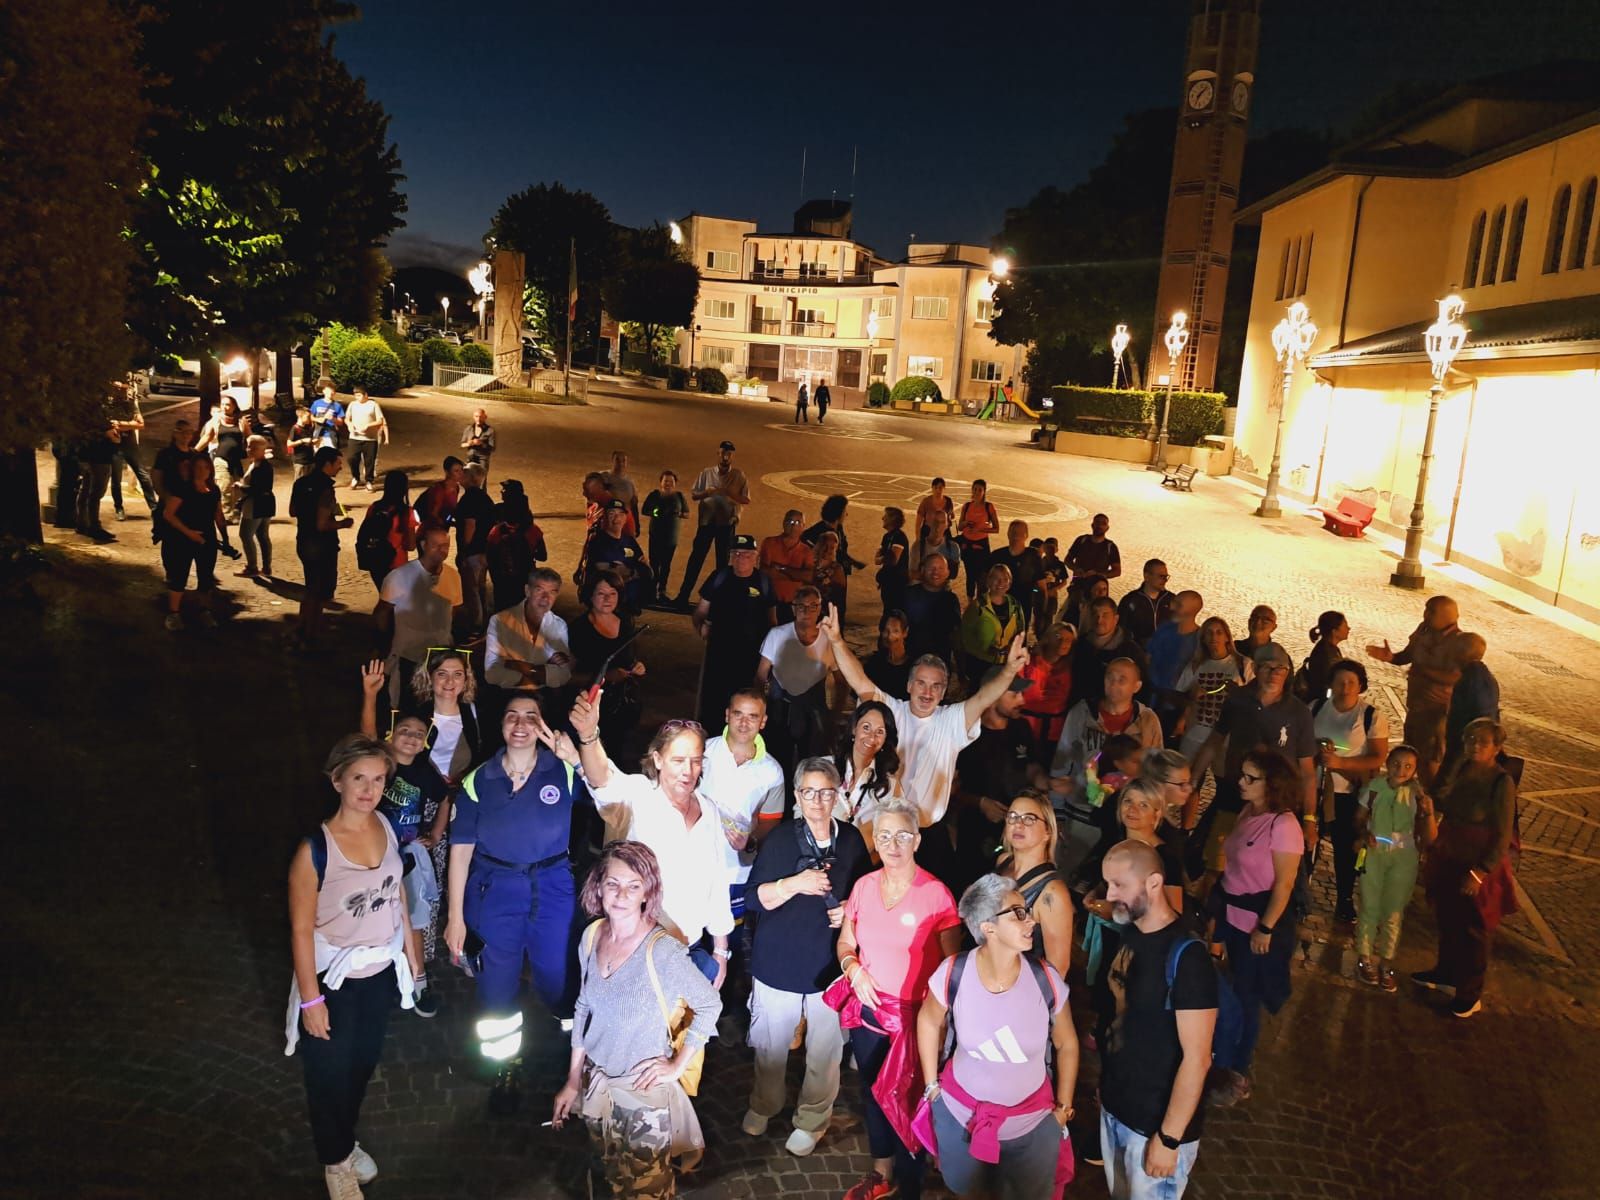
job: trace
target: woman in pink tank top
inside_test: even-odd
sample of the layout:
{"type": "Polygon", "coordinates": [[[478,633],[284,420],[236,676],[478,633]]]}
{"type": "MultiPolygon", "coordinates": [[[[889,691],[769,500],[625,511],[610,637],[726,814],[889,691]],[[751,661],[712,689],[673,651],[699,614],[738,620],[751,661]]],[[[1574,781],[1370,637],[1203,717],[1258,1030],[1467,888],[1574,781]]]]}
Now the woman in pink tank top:
{"type": "Polygon", "coordinates": [[[377,1166],[355,1140],[355,1123],[367,1083],[378,1062],[397,990],[403,1007],[411,1007],[413,979],[421,964],[419,942],[406,913],[402,863],[393,829],[376,810],[395,767],[387,744],[365,735],[352,733],[334,746],[325,768],[339,799],[339,809],[298,849],[290,868],[289,897],[294,973],[287,1054],[300,1049],[314,1141],[332,1200],[360,1200],[362,1185],[376,1176],[377,1166]]]}

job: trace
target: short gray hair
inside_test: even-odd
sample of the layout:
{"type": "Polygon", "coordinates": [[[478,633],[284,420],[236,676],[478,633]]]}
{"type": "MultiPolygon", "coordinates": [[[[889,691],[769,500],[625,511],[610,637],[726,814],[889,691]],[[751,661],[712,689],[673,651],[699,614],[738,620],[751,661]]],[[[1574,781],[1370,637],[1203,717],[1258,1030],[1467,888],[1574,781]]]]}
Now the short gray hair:
{"type": "Polygon", "coordinates": [[[920,831],[920,810],[914,803],[902,796],[887,796],[878,803],[874,815],[874,826],[887,816],[903,816],[909,820],[914,830],[920,831]]]}
{"type": "Polygon", "coordinates": [[[463,474],[475,484],[480,484],[486,477],[487,471],[481,462],[473,462],[466,464],[463,474]]]}
{"type": "Polygon", "coordinates": [[[926,667],[937,669],[948,681],[949,675],[949,665],[945,660],[936,654],[926,653],[917,658],[912,664],[908,676],[915,673],[917,669],[926,667]]]}
{"type": "Polygon", "coordinates": [[[802,779],[809,774],[822,774],[828,779],[829,785],[836,788],[841,785],[841,776],[838,768],[831,757],[813,756],[800,760],[793,773],[793,784],[796,789],[800,787],[802,779]]]}
{"type": "Polygon", "coordinates": [[[985,944],[986,936],[982,930],[983,924],[996,924],[1005,896],[1017,892],[1017,881],[990,872],[979,878],[963,893],[958,906],[959,915],[978,946],[985,944]]]}

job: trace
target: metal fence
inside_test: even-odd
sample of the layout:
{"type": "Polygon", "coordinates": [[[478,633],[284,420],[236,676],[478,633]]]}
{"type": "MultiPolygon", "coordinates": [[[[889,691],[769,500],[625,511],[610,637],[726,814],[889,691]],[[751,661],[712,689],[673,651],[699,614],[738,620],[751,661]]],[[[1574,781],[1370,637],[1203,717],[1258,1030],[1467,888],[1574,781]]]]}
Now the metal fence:
{"type": "MultiPolygon", "coordinates": [[[[516,385],[507,384],[490,370],[437,363],[432,364],[433,374],[432,385],[438,389],[464,393],[481,394],[512,392],[519,394],[529,391],[552,397],[567,395],[566,373],[559,369],[539,369],[523,373],[524,382],[516,385]]],[[[571,377],[571,397],[586,402],[589,379],[586,371],[574,371],[571,377]]]]}
{"type": "Polygon", "coordinates": [[[441,389],[476,392],[491,392],[505,390],[508,385],[496,376],[491,368],[466,367],[458,365],[434,362],[432,366],[433,374],[433,386],[441,389]]]}

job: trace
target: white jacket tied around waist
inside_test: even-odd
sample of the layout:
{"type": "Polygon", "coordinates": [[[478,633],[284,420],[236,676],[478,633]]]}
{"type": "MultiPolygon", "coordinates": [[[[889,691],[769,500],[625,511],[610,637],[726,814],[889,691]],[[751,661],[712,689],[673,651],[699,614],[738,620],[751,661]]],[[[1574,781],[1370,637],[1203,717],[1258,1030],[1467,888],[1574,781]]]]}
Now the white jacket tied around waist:
{"type": "MultiPolygon", "coordinates": [[[[386,945],[338,947],[327,941],[320,933],[314,934],[315,968],[325,990],[337,990],[351,972],[378,963],[388,962],[394,965],[402,1009],[413,1008],[414,977],[405,950],[408,929],[399,927],[386,945]]],[[[292,974],[286,1017],[286,1056],[293,1055],[299,1039],[299,1023],[301,996],[297,979],[292,974]]]]}

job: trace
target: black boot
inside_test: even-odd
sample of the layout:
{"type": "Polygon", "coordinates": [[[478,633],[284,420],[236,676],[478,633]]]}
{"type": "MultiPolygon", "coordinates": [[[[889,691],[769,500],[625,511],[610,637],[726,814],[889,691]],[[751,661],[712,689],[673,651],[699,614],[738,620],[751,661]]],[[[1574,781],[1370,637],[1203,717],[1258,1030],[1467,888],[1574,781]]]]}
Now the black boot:
{"type": "Polygon", "coordinates": [[[489,1096],[489,1111],[492,1116],[502,1117],[515,1115],[520,1107],[519,1060],[514,1060],[503,1065],[497,1074],[489,1096]]]}

